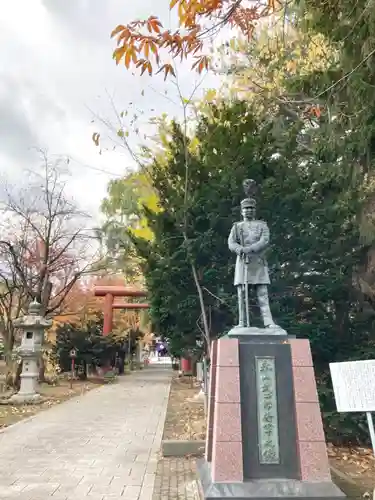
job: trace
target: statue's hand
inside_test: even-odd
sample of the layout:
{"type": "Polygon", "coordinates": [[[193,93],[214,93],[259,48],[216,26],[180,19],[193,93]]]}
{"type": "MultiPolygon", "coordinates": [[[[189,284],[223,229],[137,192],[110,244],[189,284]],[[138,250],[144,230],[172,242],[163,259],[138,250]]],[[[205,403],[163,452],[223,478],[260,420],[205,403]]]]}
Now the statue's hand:
{"type": "Polygon", "coordinates": [[[237,248],[236,250],[236,254],[241,257],[244,253],[244,247],[240,246],[242,247],[237,248]]]}
{"type": "Polygon", "coordinates": [[[246,255],[248,255],[252,253],[252,249],[251,246],[247,246],[243,247],[243,253],[246,255]]]}

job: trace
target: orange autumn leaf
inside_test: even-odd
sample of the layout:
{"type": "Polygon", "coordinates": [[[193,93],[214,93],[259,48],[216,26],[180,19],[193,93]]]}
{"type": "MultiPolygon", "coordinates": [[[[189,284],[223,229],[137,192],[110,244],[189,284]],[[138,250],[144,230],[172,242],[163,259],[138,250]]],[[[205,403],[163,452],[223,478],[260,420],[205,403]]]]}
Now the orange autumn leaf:
{"type": "Polygon", "coordinates": [[[141,74],[142,76],[146,69],[151,77],[153,69],[151,63],[148,61],[144,60],[141,65],[142,66],[141,70],[141,74]]]}
{"type": "Polygon", "coordinates": [[[197,68],[198,72],[201,73],[202,73],[203,70],[208,70],[210,58],[207,56],[202,55],[204,56],[198,56],[196,62],[193,64],[192,69],[197,68]]]}
{"type": "Polygon", "coordinates": [[[305,116],[310,117],[312,116],[319,119],[321,117],[323,108],[318,105],[307,105],[305,108],[304,112],[305,116]]]}
{"type": "Polygon", "coordinates": [[[119,63],[124,55],[124,53],[126,49],[123,47],[115,49],[113,55],[114,60],[115,58],[116,64],[120,64],[119,63]]]}
{"type": "Polygon", "coordinates": [[[119,33],[127,29],[126,28],[124,25],[118,25],[111,33],[111,38],[115,36],[119,33]]]}
{"type": "Polygon", "coordinates": [[[193,68],[200,73],[209,69],[209,57],[199,54],[203,48],[203,39],[209,37],[210,33],[215,33],[223,26],[227,25],[239,29],[241,33],[249,38],[253,35],[255,24],[259,20],[277,11],[281,4],[280,0],[267,0],[267,4],[249,7],[245,6],[241,0],[170,0],[170,9],[177,9],[179,27],[178,31],[163,30],[163,26],[157,16],[153,15],[144,20],[135,20],[126,25],[118,25],[112,32],[111,37],[116,38],[117,46],[113,56],[117,64],[124,58],[125,67],[129,69],[132,61],[140,70],[142,74],[146,71],[152,76],[153,66],[151,59],[155,60],[157,69],[156,73],[163,72],[165,77],[169,75],[174,76],[173,68],[170,63],[161,62],[161,51],[165,50],[172,59],[178,57],[182,60],[192,55],[196,57],[193,68]],[[207,27],[207,22],[211,22],[211,27],[207,27]],[[139,60],[143,62],[138,65],[139,60]]]}
{"type": "Polygon", "coordinates": [[[164,71],[164,79],[165,81],[168,76],[168,74],[170,74],[175,77],[175,72],[171,64],[166,63],[159,69],[157,73],[164,71]]]}
{"type": "Polygon", "coordinates": [[[143,48],[145,57],[148,58],[149,56],[149,45],[148,41],[145,41],[145,42],[142,48],[143,48]]]}
{"type": "Polygon", "coordinates": [[[154,32],[156,33],[160,33],[160,29],[162,26],[161,22],[159,21],[157,17],[153,16],[151,16],[147,21],[147,26],[148,30],[150,33],[154,32]]]}
{"type": "Polygon", "coordinates": [[[125,28],[118,37],[117,44],[118,45],[123,41],[128,40],[130,38],[131,34],[129,30],[125,28]]]}
{"type": "Polygon", "coordinates": [[[128,48],[128,50],[126,50],[125,57],[124,61],[125,63],[126,68],[129,68],[131,60],[131,56],[132,52],[131,53],[131,48],[128,48]]]}
{"type": "Polygon", "coordinates": [[[319,105],[313,107],[312,112],[317,118],[320,118],[321,116],[321,110],[319,105]]]}

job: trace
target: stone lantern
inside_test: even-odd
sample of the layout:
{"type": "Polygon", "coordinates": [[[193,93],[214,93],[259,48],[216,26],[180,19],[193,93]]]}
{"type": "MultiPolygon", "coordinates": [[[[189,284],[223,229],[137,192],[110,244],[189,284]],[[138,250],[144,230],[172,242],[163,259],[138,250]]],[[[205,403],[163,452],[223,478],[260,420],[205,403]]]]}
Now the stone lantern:
{"type": "Polygon", "coordinates": [[[47,328],[51,327],[53,321],[41,316],[41,305],[34,300],[29,307],[27,315],[15,320],[14,325],[18,328],[22,330],[21,337],[21,344],[18,351],[23,363],[21,378],[20,388],[19,392],[11,397],[10,401],[16,403],[36,403],[41,401],[42,397],[37,393],[37,389],[39,372],[39,363],[42,353],[42,348],[44,340],[44,334],[47,328]]]}

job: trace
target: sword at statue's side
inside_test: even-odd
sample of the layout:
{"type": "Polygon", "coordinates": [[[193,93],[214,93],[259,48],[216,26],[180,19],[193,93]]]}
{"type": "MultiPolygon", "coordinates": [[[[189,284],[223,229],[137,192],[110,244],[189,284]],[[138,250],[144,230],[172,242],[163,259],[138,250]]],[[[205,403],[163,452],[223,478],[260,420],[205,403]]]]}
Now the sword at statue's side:
{"type": "MultiPolygon", "coordinates": [[[[248,254],[243,253],[242,256],[244,268],[244,285],[245,297],[246,319],[246,327],[250,327],[249,301],[249,295],[248,276],[248,272],[249,258],[248,254]]],[[[241,244],[244,249],[245,247],[243,230],[241,230],[241,244]]]]}
{"type": "Polygon", "coordinates": [[[250,328],[250,324],[249,303],[249,294],[248,277],[248,273],[249,257],[246,253],[244,257],[245,273],[245,295],[246,315],[246,326],[250,328]]]}

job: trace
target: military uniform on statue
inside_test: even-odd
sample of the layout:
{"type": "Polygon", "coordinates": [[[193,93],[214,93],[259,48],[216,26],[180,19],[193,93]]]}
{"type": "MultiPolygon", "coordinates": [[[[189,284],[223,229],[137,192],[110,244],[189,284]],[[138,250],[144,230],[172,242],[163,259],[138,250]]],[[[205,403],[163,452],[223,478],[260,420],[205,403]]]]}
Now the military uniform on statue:
{"type": "Polygon", "coordinates": [[[253,196],[256,191],[255,182],[247,179],[244,183],[245,193],[249,196],[241,202],[241,210],[243,221],[234,224],[228,239],[229,250],[237,255],[234,280],[234,284],[237,289],[238,299],[239,321],[237,328],[246,330],[240,333],[245,333],[250,326],[249,295],[250,286],[255,289],[264,326],[270,333],[287,334],[274,323],[270,309],[268,293],[268,287],[270,281],[266,257],[266,253],[270,238],[269,228],[265,221],[255,219],[256,209],[256,201],[253,196]]]}
{"type": "Polygon", "coordinates": [[[243,220],[233,225],[228,240],[229,250],[236,254],[234,285],[237,289],[239,323],[220,339],[212,342],[205,459],[198,464],[202,490],[205,499],[286,499],[305,498],[323,499],[344,497],[343,493],[335,486],[331,479],[309,341],[291,337],[272,320],[267,287],[270,283],[266,254],[270,239],[270,232],[266,222],[255,218],[257,185],[252,179],[246,179],[243,184],[246,197],[241,203],[241,212],[243,220]],[[249,296],[254,290],[256,294],[264,328],[252,327],[249,306],[249,296]]]}

